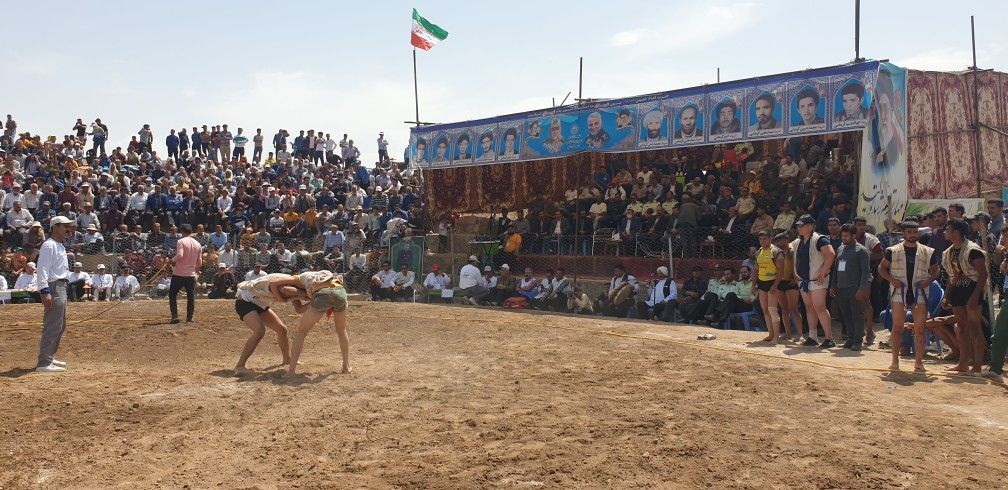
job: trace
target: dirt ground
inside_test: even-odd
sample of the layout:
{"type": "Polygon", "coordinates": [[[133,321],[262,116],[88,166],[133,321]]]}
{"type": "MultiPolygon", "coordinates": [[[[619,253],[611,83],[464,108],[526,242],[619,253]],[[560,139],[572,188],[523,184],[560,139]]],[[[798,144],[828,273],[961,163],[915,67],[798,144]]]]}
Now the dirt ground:
{"type": "MultiPolygon", "coordinates": [[[[757,333],[715,331],[706,328],[425,305],[353,302],[350,307],[352,374],[340,375],[338,342],[330,324],[309,335],[300,377],[282,377],[274,335],[269,332],[249,364],[258,374],[244,380],[229,376],[247,331],[235,316],[231,301],[198,301],[197,323],[187,326],[156,325],[168,316],[162,302],[131,302],[97,319],[70,327],[59,356],[69,363],[69,371],[59,375],[30,374],[37,350],[39,306],[0,306],[0,406],[3,436],[0,448],[0,488],[214,487],[239,488],[550,486],[776,488],[1004,487],[1008,460],[1008,389],[986,380],[873,371],[888,364],[888,354],[872,350],[856,355],[786,346],[759,347],[757,333]],[[717,341],[698,341],[697,334],[715,332],[717,341]]],[[[69,319],[85,319],[106,306],[73,304],[69,319]]],[[[936,374],[945,366],[930,364],[936,374]]]]}

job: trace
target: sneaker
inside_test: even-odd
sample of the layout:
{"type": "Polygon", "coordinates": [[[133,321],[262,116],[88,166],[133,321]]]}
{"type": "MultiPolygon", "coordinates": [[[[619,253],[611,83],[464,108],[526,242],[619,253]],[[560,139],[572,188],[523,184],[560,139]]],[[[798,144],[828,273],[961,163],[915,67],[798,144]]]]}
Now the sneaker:
{"type": "Polygon", "coordinates": [[[474,298],[470,297],[469,300],[470,303],[475,306],[479,306],[479,302],[474,298]]]}
{"type": "Polygon", "coordinates": [[[48,364],[50,365],[36,367],[35,372],[38,373],[55,373],[67,371],[64,367],[57,366],[54,364],[48,364]]]}
{"type": "Polygon", "coordinates": [[[172,318],[170,321],[170,324],[176,324],[180,323],[180,319],[176,318],[172,318]]]}
{"type": "Polygon", "coordinates": [[[818,346],[822,349],[836,348],[836,344],[830,339],[826,339],[818,346]]]}
{"type": "Polygon", "coordinates": [[[819,345],[816,341],[811,338],[806,338],[806,340],[800,345],[804,346],[808,346],[810,347],[819,345]]]}
{"type": "Polygon", "coordinates": [[[1002,379],[1004,373],[997,372],[987,369],[982,372],[981,375],[986,378],[998,380],[1002,379]]]}
{"type": "Polygon", "coordinates": [[[862,351],[863,347],[858,343],[856,343],[850,347],[850,350],[856,352],[862,351]]]}
{"type": "Polygon", "coordinates": [[[65,368],[66,366],[66,362],[54,359],[51,362],[51,364],[56,366],[65,368]]]}
{"type": "Polygon", "coordinates": [[[852,340],[848,340],[843,344],[843,348],[846,349],[851,349],[855,344],[852,340]]]}

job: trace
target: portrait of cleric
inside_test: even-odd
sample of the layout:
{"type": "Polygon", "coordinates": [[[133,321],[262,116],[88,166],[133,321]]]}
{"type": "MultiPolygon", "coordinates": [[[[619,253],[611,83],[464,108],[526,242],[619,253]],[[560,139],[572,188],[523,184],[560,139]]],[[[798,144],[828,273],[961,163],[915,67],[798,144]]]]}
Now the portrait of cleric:
{"type": "Polygon", "coordinates": [[[646,113],[641,119],[639,143],[643,146],[652,146],[667,143],[667,127],[665,113],[660,108],[656,108],[646,113]]]}

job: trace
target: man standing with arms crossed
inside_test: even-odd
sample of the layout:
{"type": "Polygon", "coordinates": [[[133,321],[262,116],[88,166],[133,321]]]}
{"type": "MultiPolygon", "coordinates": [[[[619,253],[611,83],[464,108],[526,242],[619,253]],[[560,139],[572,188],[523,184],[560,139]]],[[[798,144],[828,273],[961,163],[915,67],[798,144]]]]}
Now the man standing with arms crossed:
{"type": "Polygon", "coordinates": [[[65,371],[65,363],[54,358],[66,326],[66,310],[69,267],[66,251],[62,242],[75,231],[75,222],[63,216],[56,216],[51,219],[51,237],[43,243],[39,251],[37,272],[37,283],[40,287],[39,292],[44,308],[42,333],[37,364],[35,371],[41,373],[53,373],[65,371]]]}
{"type": "Polygon", "coordinates": [[[923,361],[925,346],[925,330],[924,325],[928,315],[928,301],[927,294],[931,284],[939,275],[939,254],[931,247],[917,243],[919,223],[912,221],[901,222],[902,242],[886,249],[884,257],[878,268],[879,276],[891,285],[890,297],[893,328],[890,340],[892,351],[892,359],[891,370],[899,370],[899,356],[907,309],[911,311],[913,332],[915,343],[915,372],[925,372],[923,361]]]}
{"type": "Polygon", "coordinates": [[[179,227],[183,237],[177,241],[173,258],[174,266],[169,289],[169,303],[171,315],[171,323],[176,324],[180,322],[178,315],[177,298],[180,289],[185,288],[187,296],[186,314],[186,323],[191,322],[193,318],[195,297],[195,283],[198,272],[202,266],[201,247],[197,241],[191,237],[192,227],[187,223],[179,227]]]}

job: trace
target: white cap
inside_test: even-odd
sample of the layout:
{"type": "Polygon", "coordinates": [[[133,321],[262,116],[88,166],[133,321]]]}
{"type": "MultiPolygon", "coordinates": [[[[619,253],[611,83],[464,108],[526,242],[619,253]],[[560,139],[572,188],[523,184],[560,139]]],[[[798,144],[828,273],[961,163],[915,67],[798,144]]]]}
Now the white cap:
{"type": "Polygon", "coordinates": [[[668,276],[668,268],[664,266],[661,266],[657,268],[657,273],[664,276],[668,276]]]}
{"type": "MultiPolygon", "coordinates": [[[[51,225],[70,224],[74,224],[75,222],[64,216],[56,216],[51,219],[50,223],[51,225]]],[[[69,202],[64,204],[70,204],[69,202]]]]}
{"type": "Polygon", "coordinates": [[[36,266],[35,262],[28,262],[26,265],[29,267],[34,268],[32,269],[36,268],[36,266]]]}
{"type": "Polygon", "coordinates": [[[75,262],[74,265],[74,267],[82,267],[82,263],[80,262],[75,262]]]}
{"type": "Polygon", "coordinates": [[[478,261],[479,259],[474,255],[470,255],[468,259],[468,261],[478,261]]]}
{"type": "Polygon", "coordinates": [[[228,266],[225,263],[221,262],[218,264],[218,268],[225,268],[228,266]]]}
{"type": "Polygon", "coordinates": [[[106,268],[104,264],[98,264],[96,268],[97,269],[104,269],[106,268]]]}
{"type": "Polygon", "coordinates": [[[375,192],[382,192],[383,190],[384,189],[380,186],[376,186],[375,188],[375,192]]]}
{"type": "Polygon", "coordinates": [[[484,268],[484,272],[493,272],[493,271],[492,267],[488,265],[484,268]]]}
{"type": "Polygon", "coordinates": [[[501,269],[505,269],[510,270],[510,269],[509,265],[505,263],[500,266],[501,269]]]}

